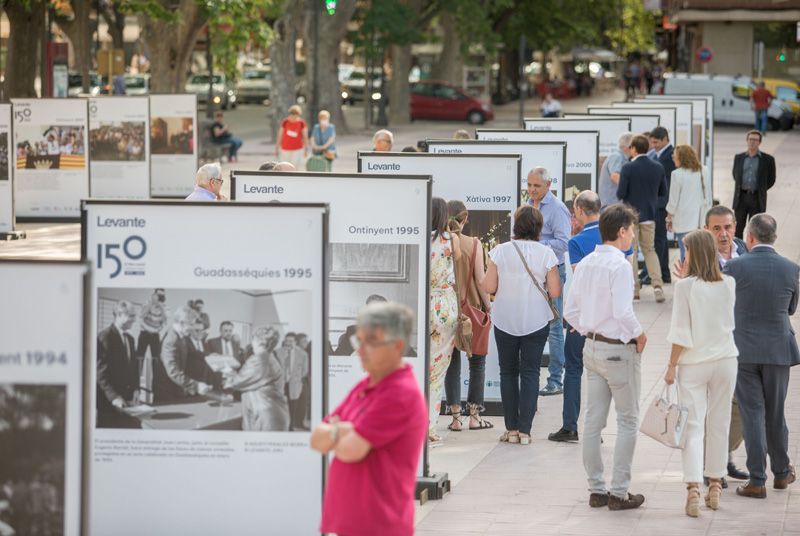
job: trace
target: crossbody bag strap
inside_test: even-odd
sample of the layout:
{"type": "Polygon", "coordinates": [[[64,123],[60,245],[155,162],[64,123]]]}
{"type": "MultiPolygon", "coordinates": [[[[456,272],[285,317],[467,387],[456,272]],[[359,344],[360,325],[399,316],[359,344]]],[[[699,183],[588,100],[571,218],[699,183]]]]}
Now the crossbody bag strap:
{"type": "Polygon", "coordinates": [[[555,319],[559,319],[560,315],[558,311],[555,307],[551,298],[548,293],[537,280],[529,267],[519,246],[512,240],[511,242],[518,254],[528,274],[538,290],[545,298],[555,319]]]}
{"type": "Polygon", "coordinates": [[[457,310],[458,318],[462,317],[461,316],[461,299],[459,291],[458,278],[458,271],[456,265],[456,252],[453,238],[454,234],[451,230],[449,233],[450,237],[451,251],[452,260],[454,276],[454,289],[457,299],[457,310]]]}

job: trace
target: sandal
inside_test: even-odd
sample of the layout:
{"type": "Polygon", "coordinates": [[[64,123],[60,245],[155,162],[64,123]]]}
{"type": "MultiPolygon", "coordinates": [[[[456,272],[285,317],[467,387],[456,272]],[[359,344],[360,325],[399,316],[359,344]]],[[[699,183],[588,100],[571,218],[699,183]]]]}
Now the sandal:
{"type": "Polygon", "coordinates": [[[700,511],[700,493],[698,485],[699,484],[694,483],[687,485],[687,498],[685,508],[686,514],[691,517],[699,517],[700,511]]]}
{"type": "Polygon", "coordinates": [[[476,404],[469,403],[468,406],[470,415],[470,419],[469,430],[476,430],[489,429],[494,428],[494,425],[490,422],[483,419],[480,414],[480,406],[476,404]],[[479,424],[477,426],[473,426],[473,420],[479,424]]]}
{"type": "Polygon", "coordinates": [[[517,443],[521,442],[520,441],[519,431],[505,431],[500,437],[499,442],[517,443]]]}
{"type": "Polygon", "coordinates": [[[437,434],[435,433],[429,433],[428,437],[429,447],[433,448],[434,447],[439,446],[444,443],[443,442],[443,438],[437,434]]]}
{"type": "Polygon", "coordinates": [[[460,419],[462,414],[460,405],[451,405],[450,408],[452,418],[452,422],[447,426],[448,430],[455,432],[460,432],[463,430],[462,423],[460,419]]]}
{"type": "Polygon", "coordinates": [[[718,510],[720,505],[720,501],[722,492],[722,487],[720,479],[709,479],[708,493],[705,497],[705,505],[713,510],[718,510]]]}
{"type": "Polygon", "coordinates": [[[531,442],[531,436],[528,434],[519,433],[519,443],[522,445],[529,445],[531,442]]]}

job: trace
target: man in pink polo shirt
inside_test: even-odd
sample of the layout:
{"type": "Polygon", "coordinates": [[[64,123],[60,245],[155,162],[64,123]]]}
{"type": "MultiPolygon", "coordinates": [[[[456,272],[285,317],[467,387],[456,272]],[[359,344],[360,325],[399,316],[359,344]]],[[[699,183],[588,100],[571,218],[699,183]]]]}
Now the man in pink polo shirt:
{"type": "Polygon", "coordinates": [[[311,434],[311,447],[323,454],[332,452],[335,456],[329,470],[320,531],[341,536],[408,536],[414,533],[414,497],[418,462],[427,431],[427,407],[410,365],[403,363],[404,351],[411,334],[414,318],[409,308],[395,303],[377,302],[367,306],[359,313],[356,332],[350,343],[358,353],[367,376],[354,387],[344,400],[311,434]]]}

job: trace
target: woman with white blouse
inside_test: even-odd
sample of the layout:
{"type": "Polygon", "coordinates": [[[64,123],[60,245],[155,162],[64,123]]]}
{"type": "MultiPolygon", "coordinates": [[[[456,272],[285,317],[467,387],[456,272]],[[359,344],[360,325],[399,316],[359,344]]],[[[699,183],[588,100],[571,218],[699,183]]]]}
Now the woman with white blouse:
{"type": "Polygon", "coordinates": [[[673,153],[673,158],[676,168],[671,175],[669,198],[666,208],[667,216],[666,222],[668,230],[673,231],[678,242],[681,262],[685,257],[685,250],[682,238],[688,233],[704,226],[706,211],[712,207],[711,177],[705,168],[701,167],[694,149],[688,145],[678,145],[673,153]]]}
{"type": "Polygon", "coordinates": [[[541,360],[544,347],[549,335],[549,323],[554,317],[545,292],[553,299],[561,295],[561,286],[557,259],[552,249],[538,242],[543,225],[543,217],[538,209],[526,205],[517,209],[514,219],[513,240],[499,245],[490,251],[489,267],[483,282],[483,290],[496,296],[490,311],[499,358],[502,400],[506,431],[500,438],[502,442],[529,444],[533,419],[537,408],[541,360]]]}
{"type": "Polygon", "coordinates": [[[682,454],[684,480],[687,484],[686,514],[692,517],[699,516],[700,500],[700,486],[704,476],[710,480],[705,502],[713,511],[719,508],[721,493],[721,479],[727,473],[728,445],[732,399],[736,382],[738,366],[738,351],[733,338],[734,324],[735,280],[720,271],[714,237],[707,230],[695,230],[684,238],[686,249],[683,278],[675,284],[671,325],[667,339],[673,345],[665,380],[670,385],[677,380],[680,403],[688,408],[688,419],[685,431],[687,438],[682,454]]]}

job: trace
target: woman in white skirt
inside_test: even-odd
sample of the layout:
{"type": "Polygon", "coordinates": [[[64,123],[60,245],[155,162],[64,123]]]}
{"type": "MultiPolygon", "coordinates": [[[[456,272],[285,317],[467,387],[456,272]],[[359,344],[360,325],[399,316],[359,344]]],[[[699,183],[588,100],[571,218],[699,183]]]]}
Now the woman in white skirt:
{"type": "Polygon", "coordinates": [[[675,284],[671,325],[667,339],[673,345],[665,380],[667,384],[673,384],[677,378],[680,403],[688,408],[687,439],[682,454],[684,477],[687,487],[686,515],[697,518],[700,510],[700,487],[704,476],[710,480],[705,502],[713,511],[719,508],[721,493],[721,479],[727,473],[728,447],[731,407],[738,369],[738,351],[733,338],[734,325],[735,279],[721,273],[713,234],[704,230],[695,230],[683,238],[686,250],[683,278],[675,284]]]}

